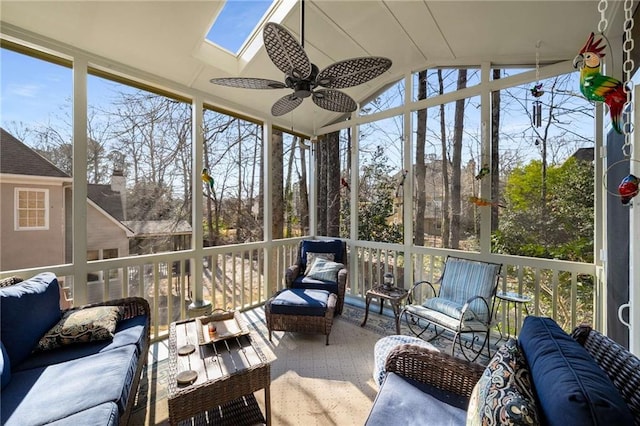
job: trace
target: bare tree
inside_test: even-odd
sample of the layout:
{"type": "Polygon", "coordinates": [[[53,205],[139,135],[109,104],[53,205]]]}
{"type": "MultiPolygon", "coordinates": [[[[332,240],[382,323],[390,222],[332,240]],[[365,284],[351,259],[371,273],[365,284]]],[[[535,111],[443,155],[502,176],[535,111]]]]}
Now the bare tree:
{"type": "MultiPolygon", "coordinates": [[[[451,240],[450,242],[451,248],[458,249],[461,235],[460,223],[461,207],[461,161],[462,139],[464,128],[464,109],[465,99],[460,99],[456,101],[455,107],[453,148],[452,159],[452,171],[451,224],[451,240]]],[[[467,77],[467,69],[460,69],[458,73],[457,90],[461,90],[466,87],[467,77]]]]}
{"type": "MultiPolygon", "coordinates": [[[[414,233],[414,244],[418,246],[424,245],[424,239],[425,229],[424,225],[426,205],[426,172],[425,159],[426,131],[427,109],[422,109],[417,112],[416,148],[415,161],[416,203],[416,213],[414,233]]],[[[427,94],[427,72],[424,70],[418,73],[418,100],[425,99],[427,94]]]]}
{"type": "MultiPolygon", "coordinates": [[[[449,174],[446,132],[446,127],[445,104],[440,104],[440,129],[441,151],[442,177],[443,193],[442,210],[443,214],[442,219],[442,227],[441,231],[443,247],[450,247],[451,235],[450,236],[451,214],[450,190],[449,181],[449,174]]],[[[444,86],[442,70],[438,68],[438,92],[440,95],[444,94],[444,86]]]]}
{"type": "Polygon", "coordinates": [[[327,201],[327,236],[339,236],[340,226],[340,160],[339,143],[340,135],[338,131],[326,134],[326,183],[327,191],[326,195],[327,201]]]}
{"type": "Polygon", "coordinates": [[[272,134],[272,148],[271,157],[273,166],[272,195],[273,215],[272,230],[274,239],[283,238],[284,220],[283,180],[283,136],[281,131],[274,130],[272,134]]]}

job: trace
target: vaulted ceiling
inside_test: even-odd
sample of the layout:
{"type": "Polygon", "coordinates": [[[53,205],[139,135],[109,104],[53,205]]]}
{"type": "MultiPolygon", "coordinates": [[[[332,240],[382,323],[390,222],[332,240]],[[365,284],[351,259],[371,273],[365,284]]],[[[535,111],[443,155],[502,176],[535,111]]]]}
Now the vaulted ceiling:
{"type": "MultiPolygon", "coordinates": [[[[488,62],[502,66],[534,63],[538,44],[541,63],[547,63],[573,59],[591,31],[597,32],[600,15],[597,1],[503,1],[355,0],[305,0],[304,46],[309,58],[321,69],[338,60],[369,55],[389,57],[393,62],[391,69],[370,82],[343,90],[359,102],[368,99],[382,88],[412,71],[437,66],[475,66],[488,62]]],[[[258,90],[230,88],[210,84],[210,78],[236,76],[265,78],[282,81],[284,75],[270,62],[262,43],[261,27],[237,57],[203,39],[222,8],[223,1],[12,1],[4,0],[0,3],[1,31],[10,38],[26,30],[31,37],[35,34],[90,53],[89,59],[99,66],[116,70],[138,69],[144,72],[144,78],[153,84],[168,87],[174,82],[183,87],[200,92],[206,101],[261,119],[273,119],[274,124],[312,134],[314,129],[334,120],[341,115],[320,109],[308,99],[291,113],[277,118],[270,117],[270,106],[290,89],[258,90]]],[[[299,39],[300,35],[300,0],[279,0],[265,19],[281,23],[299,39]]],[[[606,12],[608,38],[619,42],[622,33],[623,1],[609,1],[606,12]]]]}

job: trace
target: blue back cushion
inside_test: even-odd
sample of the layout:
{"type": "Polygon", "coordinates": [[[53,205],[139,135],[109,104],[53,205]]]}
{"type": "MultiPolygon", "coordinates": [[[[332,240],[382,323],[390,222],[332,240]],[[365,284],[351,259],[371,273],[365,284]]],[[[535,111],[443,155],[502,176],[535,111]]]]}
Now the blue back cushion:
{"type": "Polygon", "coordinates": [[[335,253],[334,261],[340,263],[344,263],[343,242],[340,240],[304,240],[301,246],[300,261],[303,272],[306,268],[306,253],[310,252],[313,253],[335,253]]]}
{"type": "MultiPolygon", "coordinates": [[[[500,270],[500,265],[450,257],[447,259],[442,281],[441,290],[439,296],[444,299],[454,302],[462,306],[470,298],[477,295],[483,297],[490,306],[492,302],[493,291],[497,284],[497,276],[500,270]]],[[[489,314],[487,307],[481,300],[475,300],[470,305],[470,309],[482,320],[487,321],[489,314]]]]}
{"type": "Polygon", "coordinates": [[[519,338],[522,350],[529,366],[542,415],[549,425],[633,425],[634,420],[630,410],[606,374],[583,347],[566,333],[550,318],[529,316],[525,318],[519,338]]]}
{"type": "Polygon", "coordinates": [[[52,273],[42,273],[29,279],[9,287],[0,288],[0,321],[1,339],[7,351],[11,366],[15,368],[28,357],[34,347],[42,336],[60,320],[61,316],[59,301],[59,286],[56,276],[52,273]]]}

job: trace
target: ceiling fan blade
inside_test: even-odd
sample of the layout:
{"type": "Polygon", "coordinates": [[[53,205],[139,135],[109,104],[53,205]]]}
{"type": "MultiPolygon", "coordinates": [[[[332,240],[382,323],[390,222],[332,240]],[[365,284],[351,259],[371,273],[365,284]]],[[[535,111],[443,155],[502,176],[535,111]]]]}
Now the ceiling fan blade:
{"type": "Polygon", "coordinates": [[[274,80],[258,78],[246,78],[233,77],[229,78],[214,78],[210,80],[211,83],[231,87],[253,89],[277,89],[286,88],[286,84],[274,80]]]}
{"type": "Polygon", "coordinates": [[[263,30],[264,45],[269,57],[278,68],[287,75],[291,75],[297,78],[304,79],[309,77],[312,69],[310,60],[303,48],[289,31],[282,26],[273,22],[269,22],[265,26],[263,30]]]}
{"type": "Polygon", "coordinates": [[[380,75],[385,72],[391,67],[392,63],[390,59],[382,57],[362,57],[360,58],[354,58],[340,61],[328,66],[319,73],[316,80],[319,85],[327,88],[338,89],[352,87],[366,82],[380,75]]]}
{"type": "Polygon", "coordinates": [[[351,97],[344,93],[336,90],[318,90],[313,93],[312,98],[314,103],[318,106],[324,109],[336,112],[354,112],[357,108],[357,104],[351,97]]]}
{"type": "Polygon", "coordinates": [[[280,116],[285,114],[291,111],[301,104],[303,99],[296,97],[292,93],[281,98],[273,104],[271,111],[272,116],[280,116]]]}

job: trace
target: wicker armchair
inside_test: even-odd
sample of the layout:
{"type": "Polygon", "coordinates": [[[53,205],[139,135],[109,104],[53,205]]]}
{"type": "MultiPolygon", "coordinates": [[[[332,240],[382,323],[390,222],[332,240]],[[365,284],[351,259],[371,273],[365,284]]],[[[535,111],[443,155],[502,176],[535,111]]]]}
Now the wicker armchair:
{"type": "MultiPolygon", "coordinates": [[[[448,354],[409,344],[396,346],[388,355],[385,366],[386,374],[393,373],[421,384],[415,390],[437,395],[447,395],[444,399],[438,398],[439,403],[466,409],[473,390],[485,370],[485,366],[466,360],[453,357],[448,354]]],[[[598,365],[607,375],[632,413],[635,425],[640,425],[640,394],[637,390],[640,386],[640,359],[619,344],[588,326],[579,326],[570,335],[586,349],[598,365]]],[[[386,410],[377,408],[378,400],[377,398],[366,424],[370,425],[389,424],[386,410]]],[[[417,418],[414,414],[408,414],[413,415],[412,419],[423,424],[433,424],[437,423],[433,418],[417,418]]],[[[414,407],[407,405],[403,409],[415,414],[414,407]]],[[[534,383],[536,377],[531,377],[534,383]]],[[[396,417],[399,423],[403,422],[396,417]]]]}
{"type": "Polygon", "coordinates": [[[348,273],[346,243],[340,240],[304,240],[299,243],[297,263],[287,268],[285,275],[286,288],[291,288],[314,289],[327,290],[337,295],[338,300],[335,309],[335,314],[341,314],[343,309],[348,273]],[[332,255],[332,261],[342,264],[342,266],[333,280],[323,280],[311,278],[304,273],[307,272],[307,266],[312,264],[308,260],[310,254],[328,254],[332,255]]]}

